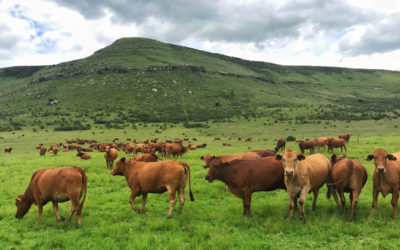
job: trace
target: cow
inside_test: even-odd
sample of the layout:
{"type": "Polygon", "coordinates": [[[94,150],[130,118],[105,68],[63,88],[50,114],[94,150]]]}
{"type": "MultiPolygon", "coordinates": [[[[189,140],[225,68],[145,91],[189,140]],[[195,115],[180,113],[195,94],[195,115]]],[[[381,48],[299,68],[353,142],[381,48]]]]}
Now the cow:
{"type": "Polygon", "coordinates": [[[191,201],[195,201],[191,189],[191,179],[190,168],[186,163],[173,160],[156,162],[144,162],[136,161],[132,159],[128,160],[123,156],[116,164],[111,173],[113,175],[121,175],[125,176],[132,191],[129,200],[133,210],[138,213],[140,212],[134,203],[134,199],[139,195],[142,195],[142,206],[141,213],[145,213],[145,206],[148,193],[163,193],[168,191],[170,202],[170,206],[166,217],[170,219],[172,210],[176,202],[176,192],[178,192],[179,198],[179,213],[181,213],[186,199],[185,194],[185,188],[188,178],[189,180],[189,192],[191,201]]]}
{"type": "Polygon", "coordinates": [[[152,153],[148,153],[137,155],[132,159],[136,161],[149,162],[156,162],[160,159],[161,160],[154,152],[152,153]]]}
{"type": "Polygon", "coordinates": [[[305,157],[302,153],[298,155],[292,148],[284,151],[282,155],[277,155],[276,160],[282,160],[284,171],[284,179],[289,199],[289,208],[288,219],[292,218],[294,209],[297,207],[297,198],[300,206],[300,217],[304,222],[306,218],[304,208],[304,204],[306,197],[309,192],[313,192],[314,197],[312,205],[312,210],[316,209],[316,204],[318,196],[319,190],[329,179],[329,174],[331,171],[331,163],[326,157],[321,154],[316,154],[305,157]]]}
{"type": "Polygon", "coordinates": [[[314,153],[314,147],[315,149],[314,142],[310,140],[306,141],[298,140],[297,142],[299,146],[301,153],[304,154],[305,149],[309,149],[310,150],[310,154],[314,153]]]}
{"type": "Polygon", "coordinates": [[[197,141],[197,138],[192,138],[192,141],[197,141]]]}
{"type": "Polygon", "coordinates": [[[320,147],[325,148],[329,141],[330,140],[334,139],[331,137],[319,137],[314,139],[314,147],[319,150],[322,148],[320,147]]]}
{"type": "Polygon", "coordinates": [[[40,150],[39,154],[40,152],[40,156],[45,156],[45,154],[47,150],[48,149],[44,146],[43,145],[40,149],[40,150]]]}
{"type": "Polygon", "coordinates": [[[208,145],[206,144],[199,144],[198,143],[197,148],[204,148],[208,145]]]}
{"type": "Polygon", "coordinates": [[[339,140],[340,139],[344,139],[346,142],[347,144],[349,142],[351,135],[352,134],[342,134],[338,135],[339,140]]]}
{"type": "Polygon", "coordinates": [[[235,160],[221,165],[216,162],[212,162],[206,175],[205,179],[211,183],[215,180],[219,180],[225,183],[231,193],[243,200],[243,216],[251,216],[251,200],[253,192],[266,191],[270,191],[278,189],[285,189],[283,173],[283,167],[281,162],[274,159],[274,157],[264,157],[264,158],[245,160],[235,160]]]}
{"type": "Polygon", "coordinates": [[[72,144],[68,145],[68,147],[69,150],[74,150],[81,151],[81,146],[77,144],[72,144]]]}
{"type": "MultiPolygon", "coordinates": [[[[366,169],[359,161],[345,158],[345,156],[338,158],[334,153],[331,157],[332,170],[331,177],[332,183],[327,184],[327,186],[333,186],[338,193],[340,198],[343,210],[345,207],[345,199],[344,192],[349,193],[349,197],[351,205],[351,213],[348,221],[352,221],[354,217],[355,210],[358,200],[359,195],[367,180],[368,176],[366,169]]],[[[328,189],[327,198],[331,197],[330,196],[330,189],[328,189]]]]}
{"type": "Polygon", "coordinates": [[[113,148],[109,148],[105,153],[104,156],[106,161],[107,169],[109,168],[112,169],[113,167],[113,163],[118,156],[118,154],[117,150],[113,148]]]}
{"type": "Polygon", "coordinates": [[[400,185],[400,152],[388,154],[386,150],[379,148],[374,151],[373,154],[366,156],[368,161],[374,159],[375,168],[373,172],[373,197],[372,206],[370,214],[372,216],[377,206],[377,199],[380,192],[384,198],[387,194],[392,193],[392,198],[391,202],[393,210],[392,214],[392,218],[397,218],[397,214],[398,201],[400,185]]]}
{"type": "Polygon", "coordinates": [[[345,151],[347,151],[346,144],[345,140],[343,139],[330,139],[328,142],[328,152],[333,152],[333,149],[336,148],[340,148],[342,153],[344,147],[345,151]]]}
{"type": "Polygon", "coordinates": [[[87,191],[87,175],[83,169],[76,167],[63,167],[59,168],[39,169],[32,176],[31,180],[24,194],[19,196],[15,199],[17,208],[17,211],[15,217],[21,220],[29,210],[32,204],[38,205],[39,214],[38,221],[41,223],[43,206],[51,200],[52,203],[57,222],[63,220],[58,213],[58,203],[70,200],[72,204],[71,211],[67,220],[70,220],[73,214],[76,213],[78,226],[81,226],[81,214],[87,191]]]}
{"type": "Polygon", "coordinates": [[[209,154],[200,157],[200,159],[204,161],[203,164],[203,168],[209,168],[211,164],[221,166],[234,160],[254,159],[261,158],[261,156],[256,152],[243,152],[245,153],[229,154],[225,155],[213,156],[209,154]]]}
{"type": "Polygon", "coordinates": [[[165,146],[165,155],[169,157],[171,155],[175,157],[182,156],[186,151],[187,153],[187,148],[186,148],[180,144],[173,143],[171,144],[164,144],[165,146]]]}
{"type": "Polygon", "coordinates": [[[6,147],[5,149],[4,147],[4,152],[7,153],[12,153],[10,152],[14,149],[11,147],[6,147]]]}
{"type": "Polygon", "coordinates": [[[39,149],[44,145],[42,143],[40,144],[39,144],[34,148],[39,149]]]}
{"type": "Polygon", "coordinates": [[[214,137],[214,140],[221,140],[221,138],[219,137],[214,137]]]}
{"type": "Polygon", "coordinates": [[[276,154],[276,152],[272,150],[267,149],[265,150],[253,150],[249,152],[256,152],[260,157],[275,156],[276,154]]]}
{"type": "Polygon", "coordinates": [[[91,156],[90,155],[86,153],[78,152],[76,156],[80,157],[82,159],[86,160],[91,159],[91,156]]]}
{"type": "Polygon", "coordinates": [[[223,146],[232,146],[231,143],[222,143],[223,146]]]}
{"type": "Polygon", "coordinates": [[[233,138],[230,136],[228,136],[227,139],[230,140],[233,138]]]}
{"type": "Polygon", "coordinates": [[[285,138],[280,138],[277,142],[277,144],[275,148],[274,149],[275,152],[278,152],[280,150],[284,151],[285,150],[286,140],[285,138]]]}
{"type": "Polygon", "coordinates": [[[254,139],[251,137],[247,137],[245,140],[245,142],[250,142],[254,139]]]}

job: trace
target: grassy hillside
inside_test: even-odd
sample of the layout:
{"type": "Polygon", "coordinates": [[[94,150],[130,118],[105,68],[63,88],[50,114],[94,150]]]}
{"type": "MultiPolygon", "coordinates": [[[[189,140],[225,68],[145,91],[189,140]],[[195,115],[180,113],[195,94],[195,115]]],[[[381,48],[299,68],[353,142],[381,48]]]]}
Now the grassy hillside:
{"type": "Polygon", "coordinates": [[[400,96],[400,72],[347,69],[342,68],[282,66],[263,62],[253,62],[142,38],[123,38],[83,59],[49,66],[21,67],[4,68],[0,70],[0,131],[10,131],[26,126],[38,129],[51,128],[62,130],[87,129],[91,126],[104,126],[118,128],[134,127],[137,122],[194,122],[212,120],[220,121],[237,117],[265,117],[270,123],[285,121],[296,123],[318,122],[322,120],[358,120],[392,118],[400,116],[400,104],[397,100],[400,96]]]}

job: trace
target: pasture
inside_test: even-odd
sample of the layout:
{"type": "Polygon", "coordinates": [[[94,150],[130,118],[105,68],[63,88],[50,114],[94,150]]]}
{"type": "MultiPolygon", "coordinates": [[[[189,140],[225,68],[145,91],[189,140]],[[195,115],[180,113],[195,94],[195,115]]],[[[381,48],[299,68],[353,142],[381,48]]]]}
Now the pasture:
{"type": "MultiPolygon", "coordinates": [[[[378,207],[373,217],[368,217],[372,200],[372,179],[373,163],[364,160],[376,148],[383,147],[389,152],[400,152],[399,140],[392,122],[378,122],[372,121],[326,124],[310,124],[291,126],[287,124],[275,124],[267,127],[262,120],[211,124],[210,128],[190,129],[179,126],[170,127],[160,134],[154,132],[158,124],[147,124],[134,130],[102,129],[98,128],[87,131],[55,132],[42,130],[34,133],[31,129],[0,133],[0,198],[0,243],[1,249],[143,249],[225,249],[230,248],[287,249],[300,248],[393,249],[400,246],[400,219],[391,219],[391,195],[378,197],[378,207]],[[354,222],[346,222],[350,211],[337,210],[334,200],[326,200],[326,186],[320,190],[316,211],[310,211],[312,195],[308,195],[305,205],[307,218],[305,223],[300,221],[298,211],[294,212],[293,220],[287,221],[288,199],[285,190],[254,193],[251,206],[252,218],[242,218],[242,201],[224,189],[224,183],[217,181],[209,184],[204,178],[207,170],[203,169],[200,156],[210,153],[215,155],[242,152],[254,149],[273,149],[278,138],[292,135],[300,139],[322,136],[336,136],[343,132],[349,132],[353,134],[348,147],[347,157],[357,159],[368,169],[368,180],[359,198],[354,222]],[[109,141],[118,136],[121,142],[125,142],[127,137],[142,140],[157,137],[161,140],[177,137],[196,137],[199,143],[208,143],[206,148],[187,152],[179,161],[184,161],[191,167],[192,185],[195,201],[191,203],[186,186],[187,199],[182,214],[178,216],[176,204],[171,220],[165,218],[169,205],[168,194],[148,194],[146,214],[135,214],[129,203],[130,190],[124,177],[110,175],[103,154],[96,151],[91,153],[92,159],[85,161],[75,156],[76,151],[40,157],[35,145],[65,142],[65,139],[95,139],[101,142],[109,141]],[[14,199],[25,191],[33,172],[41,168],[59,167],[61,166],[77,166],[83,168],[88,176],[88,192],[82,215],[82,227],[77,229],[75,215],[70,222],[56,222],[51,203],[44,206],[42,223],[37,222],[38,210],[35,204],[22,220],[15,219],[14,199]],[[253,136],[253,142],[238,141],[236,136],[253,136]],[[231,148],[221,146],[228,136],[233,136],[231,148]],[[3,153],[3,148],[9,146],[14,148],[11,154],[3,153]],[[214,141],[213,136],[220,136],[222,141],[214,141]]],[[[66,218],[72,203],[67,202],[59,205],[60,215],[66,218]]],[[[288,141],[286,147],[299,151],[297,144],[288,141]]],[[[120,150],[118,160],[123,156],[130,157],[120,150]]],[[[140,205],[141,198],[136,198],[135,204],[140,205]]],[[[321,151],[325,156],[331,157],[326,151],[321,151]]],[[[336,148],[335,153],[341,153],[336,148]]]]}

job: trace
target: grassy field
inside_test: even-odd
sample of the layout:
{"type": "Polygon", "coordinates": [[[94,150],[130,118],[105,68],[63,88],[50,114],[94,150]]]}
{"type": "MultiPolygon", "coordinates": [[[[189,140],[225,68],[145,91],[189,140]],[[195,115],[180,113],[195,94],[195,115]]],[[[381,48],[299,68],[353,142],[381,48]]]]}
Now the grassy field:
{"type": "MultiPolygon", "coordinates": [[[[394,249],[400,246],[400,221],[391,218],[390,195],[384,199],[380,196],[378,200],[378,208],[373,218],[368,216],[372,200],[372,179],[373,163],[363,160],[376,148],[383,147],[389,152],[399,152],[399,138],[395,125],[399,121],[370,121],[343,123],[298,125],[281,124],[265,125],[263,119],[249,121],[239,120],[234,123],[214,123],[207,129],[187,129],[180,125],[168,128],[160,134],[153,132],[160,124],[144,124],[136,129],[94,129],[87,131],[57,132],[41,130],[35,133],[30,129],[0,133],[0,148],[12,146],[16,149],[10,154],[0,153],[0,245],[1,249],[137,249],[225,249],[229,248],[250,249],[336,248],[355,249],[394,249]],[[312,195],[308,196],[306,203],[307,223],[301,222],[297,211],[292,221],[287,221],[288,203],[287,194],[283,190],[255,193],[252,200],[252,218],[242,218],[242,201],[223,189],[225,185],[217,180],[211,184],[204,180],[206,170],[202,168],[202,162],[199,158],[206,153],[219,154],[241,152],[253,149],[273,148],[276,139],[290,135],[305,139],[326,135],[335,136],[343,131],[353,133],[348,148],[347,156],[361,161],[368,170],[369,178],[360,196],[354,222],[346,222],[349,211],[338,211],[333,200],[325,200],[326,187],[322,187],[315,212],[310,211],[312,195]],[[76,157],[74,152],[62,153],[40,157],[34,146],[38,143],[46,144],[63,142],[67,139],[82,138],[110,141],[117,136],[122,142],[127,138],[145,139],[157,137],[161,139],[187,136],[196,137],[199,143],[208,143],[207,148],[187,152],[180,160],[188,163],[192,172],[192,185],[195,201],[187,199],[182,215],[178,215],[175,209],[170,220],[165,218],[169,204],[167,194],[149,194],[146,214],[140,215],[133,212],[128,201],[130,192],[124,177],[109,175],[102,152],[92,152],[92,160],[84,161],[76,157]],[[14,203],[16,196],[24,192],[34,171],[38,169],[73,165],[79,166],[88,173],[88,195],[83,209],[82,228],[76,228],[76,217],[70,222],[57,223],[50,204],[45,205],[41,224],[37,222],[37,207],[33,206],[24,219],[18,220],[14,217],[16,210],[14,203]],[[233,136],[232,147],[222,147],[222,141],[213,141],[214,136],[226,137],[233,136]],[[237,141],[236,136],[254,136],[254,142],[237,141]]],[[[67,216],[71,203],[60,204],[60,215],[67,216]]],[[[293,142],[289,142],[287,148],[299,149],[293,142]]],[[[126,156],[123,152],[119,152],[119,157],[126,156]]],[[[326,156],[331,156],[326,152],[322,152],[326,156]]],[[[135,204],[141,204],[138,198],[135,204]]]]}

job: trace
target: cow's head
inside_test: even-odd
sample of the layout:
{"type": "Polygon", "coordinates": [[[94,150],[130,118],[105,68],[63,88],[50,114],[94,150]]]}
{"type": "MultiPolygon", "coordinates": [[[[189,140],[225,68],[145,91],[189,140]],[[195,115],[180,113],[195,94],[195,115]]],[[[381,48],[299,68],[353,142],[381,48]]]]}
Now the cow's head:
{"type": "Polygon", "coordinates": [[[206,154],[208,155],[202,156],[199,158],[204,161],[203,164],[203,168],[209,168],[210,166],[211,161],[215,159],[216,157],[209,154],[206,154]]]}
{"type": "Polygon", "coordinates": [[[341,157],[337,157],[336,153],[335,155],[334,153],[331,157],[331,162],[332,166],[338,162],[346,158],[346,155],[344,155],[341,157]]]}
{"type": "Polygon", "coordinates": [[[372,155],[368,155],[366,160],[370,161],[370,160],[374,159],[375,169],[376,172],[378,173],[382,173],[386,172],[387,160],[393,161],[397,160],[397,158],[391,154],[389,154],[383,149],[376,149],[373,153],[372,155]]]}
{"type": "Polygon", "coordinates": [[[208,167],[209,169],[205,177],[205,179],[211,183],[213,180],[218,179],[223,176],[223,172],[222,174],[223,168],[227,167],[226,166],[226,164],[222,164],[220,159],[214,157],[213,155],[214,159],[208,167]],[[215,161],[216,159],[217,161],[217,162],[215,161]]]}
{"type": "Polygon", "coordinates": [[[125,157],[124,157],[122,158],[117,162],[115,166],[111,172],[112,175],[123,175],[124,171],[125,167],[126,169],[127,161],[125,157]]]}
{"type": "Polygon", "coordinates": [[[300,161],[305,159],[305,157],[303,154],[299,154],[299,156],[294,150],[290,149],[287,150],[286,149],[282,155],[276,155],[275,158],[277,160],[282,160],[282,162],[284,170],[284,175],[288,177],[292,177],[293,176],[297,173],[296,172],[297,161],[300,161]]]}
{"type": "Polygon", "coordinates": [[[22,219],[24,216],[29,210],[31,208],[32,202],[22,195],[20,195],[15,199],[17,210],[15,217],[19,219],[22,219]]]}

